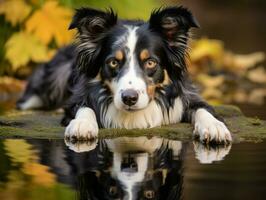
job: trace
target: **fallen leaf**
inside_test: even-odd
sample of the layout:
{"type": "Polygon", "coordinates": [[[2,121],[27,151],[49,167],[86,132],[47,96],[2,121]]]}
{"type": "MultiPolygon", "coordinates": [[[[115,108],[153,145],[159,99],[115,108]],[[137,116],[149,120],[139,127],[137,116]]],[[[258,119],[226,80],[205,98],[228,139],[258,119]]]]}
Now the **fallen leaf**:
{"type": "Polygon", "coordinates": [[[221,75],[217,76],[210,76],[206,74],[199,74],[197,78],[197,81],[205,87],[208,88],[214,88],[220,86],[224,81],[224,76],[221,75]]]}
{"type": "Polygon", "coordinates": [[[12,65],[13,69],[16,70],[20,67],[25,65],[30,61],[41,62],[45,61],[49,59],[49,52],[46,46],[41,43],[34,35],[27,33],[23,32],[19,32],[12,35],[9,39],[6,44],[6,55],[5,55],[8,60],[12,65]]]}
{"type": "Polygon", "coordinates": [[[252,81],[258,83],[262,83],[260,84],[266,83],[266,72],[263,66],[262,66],[260,67],[259,67],[248,72],[247,77],[252,81]]]}
{"type": "Polygon", "coordinates": [[[249,97],[248,101],[253,104],[259,105],[263,105],[265,97],[266,97],[266,89],[260,88],[258,89],[256,89],[252,90],[249,96],[249,97]]]}
{"type": "Polygon", "coordinates": [[[222,94],[221,90],[214,88],[207,88],[200,94],[204,97],[203,98],[208,100],[215,99],[215,100],[222,99],[223,93],[222,94]]]}
{"type": "Polygon", "coordinates": [[[0,77],[0,93],[8,92],[9,93],[13,93],[20,92],[24,89],[25,85],[25,81],[22,81],[11,77],[3,76],[4,77],[0,77]]]}
{"type": "Polygon", "coordinates": [[[240,71],[244,72],[248,69],[253,67],[257,64],[263,62],[265,59],[265,53],[261,52],[255,52],[255,53],[243,55],[235,55],[231,53],[228,53],[226,58],[225,61],[225,65],[227,68],[239,73],[240,71]]]}
{"type": "Polygon", "coordinates": [[[24,21],[30,13],[31,12],[31,8],[25,1],[21,0],[8,0],[0,2],[0,14],[4,14],[5,15],[5,19],[13,25],[11,26],[14,26],[24,21]]]}
{"type": "Polygon", "coordinates": [[[190,53],[190,57],[192,61],[193,62],[197,62],[197,61],[207,57],[215,60],[216,62],[221,60],[224,50],[223,43],[220,41],[211,39],[203,38],[199,40],[198,40],[193,43],[192,44],[192,49],[190,53]]]}
{"type": "Polygon", "coordinates": [[[239,91],[235,91],[233,96],[233,100],[238,103],[245,103],[247,101],[248,97],[247,92],[243,90],[237,90],[239,91]]]}
{"type": "Polygon", "coordinates": [[[72,12],[70,9],[62,7],[58,5],[58,2],[54,1],[46,1],[41,9],[40,9],[33,13],[34,14],[30,17],[26,23],[26,30],[28,33],[32,33],[41,40],[44,44],[48,44],[54,39],[59,46],[61,46],[70,42],[73,38],[74,31],[68,31],[68,26],[70,22],[72,16],[72,12]]]}
{"type": "Polygon", "coordinates": [[[224,102],[218,99],[206,99],[208,103],[214,106],[222,105],[224,102]]]}

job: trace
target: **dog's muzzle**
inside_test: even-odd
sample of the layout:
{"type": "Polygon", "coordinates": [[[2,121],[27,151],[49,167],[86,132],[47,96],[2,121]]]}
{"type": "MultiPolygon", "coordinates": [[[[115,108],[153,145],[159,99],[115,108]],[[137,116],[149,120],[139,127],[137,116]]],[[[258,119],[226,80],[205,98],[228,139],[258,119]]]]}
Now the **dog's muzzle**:
{"type": "Polygon", "coordinates": [[[128,89],[124,91],[123,91],[121,95],[122,100],[125,105],[132,106],[136,104],[138,100],[138,96],[139,96],[137,92],[138,91],[136,91],[132,89],[128,89]]]}

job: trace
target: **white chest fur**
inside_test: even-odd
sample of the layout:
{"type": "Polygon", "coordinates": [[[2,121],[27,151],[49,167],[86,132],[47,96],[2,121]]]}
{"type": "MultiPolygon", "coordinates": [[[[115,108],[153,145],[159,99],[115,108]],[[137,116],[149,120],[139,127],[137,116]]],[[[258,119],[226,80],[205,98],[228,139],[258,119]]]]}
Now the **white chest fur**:
{"type": "Polygon", "coordinates": [[[183,112],[183,106],[182,102],[180,98],[176,98],[173,107],[170,108],[168,112],[162,108],[154,101],[150,102],[147,108],[138,111],[132,112],[128,112],[122,111],[117,109],[113,103],[110,104],[105,114],[101,116],[102,123],[105,128],[125,128],[129,129],[138,128],[150,128],[167,124],[180,122],[183,112]]]}

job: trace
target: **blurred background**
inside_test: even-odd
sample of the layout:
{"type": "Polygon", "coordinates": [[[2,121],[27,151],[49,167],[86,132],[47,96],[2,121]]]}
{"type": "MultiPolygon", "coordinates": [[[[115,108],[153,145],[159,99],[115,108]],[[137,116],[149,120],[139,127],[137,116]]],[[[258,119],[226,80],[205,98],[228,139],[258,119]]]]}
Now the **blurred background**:
{"type": "Polygon", "coordinates": [[[266,71],[265,67],[266,37],[266,28],[265,24],[266,16],[266,0],[260,0],[146,0],[49,0],[0,0],[0,112],[14,108],[14,103],[25,87],[27,78],[39,63],[47,61],[52,58],[57,49],[72,42],[76,31],[68,31],[67,28],[70,22],[74,9],[83,6],[89,6],[102,9],[112,7],[118,14],[120,18],[128,18],[149,19],[150,12],[157,7],[171,5],[184,5],[191,10],[200,23],[201,28],[192,32],[193,39],[190,43],[191,48],[190,53],[189,71],[192,78],[198,86],[203,97],[213,105],[226,104],[234,104],[240,107],[247,116],[258,117],[266,120],[266,71]]]}

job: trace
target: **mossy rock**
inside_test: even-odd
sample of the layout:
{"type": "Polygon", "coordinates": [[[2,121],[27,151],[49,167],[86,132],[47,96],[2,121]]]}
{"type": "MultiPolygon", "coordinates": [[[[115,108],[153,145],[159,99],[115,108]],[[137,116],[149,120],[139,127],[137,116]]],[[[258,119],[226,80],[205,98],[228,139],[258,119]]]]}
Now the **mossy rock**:
{"type": "MultiPolygon", "coordinates": [[[[37,138],[56,139],[63,138],[64,128],[59,125],[62,114],[55,112],[31,111],[19,111],[13,110],[0,117],[0,138],[37,138]]],[[[239,108],[231,105],[224,105],[215,107],[216,112],[223,117],[230,130],[233,134],[234,140],[235,142],[242,141],[260,141],[266,138],[266,121],[253,118],[248,118],[244,116],[239,108]]],[[[100,138],[109,138],[121,136],[149,136],[147,137],[157,136],[179,140],[188,140],[192,139],[192,125],[185,123],[180,123],[176,124],[148,129],[134,129],[130,130],[124,129],[101,129],[99,135],[100,138]]]]}

